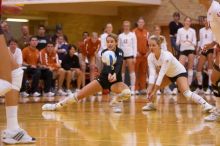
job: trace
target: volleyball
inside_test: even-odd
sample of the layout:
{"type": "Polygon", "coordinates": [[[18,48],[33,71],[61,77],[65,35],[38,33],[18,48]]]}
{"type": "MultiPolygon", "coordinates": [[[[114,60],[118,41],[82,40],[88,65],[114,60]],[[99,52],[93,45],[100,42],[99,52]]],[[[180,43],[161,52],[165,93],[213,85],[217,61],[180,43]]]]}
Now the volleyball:
{"type": "Polygon", "coordinates": [[[105,51],[102,55],[102,62],[108,66],[113,66],[116,62],[117,58],[116,57],[115,52],[111,51],[105,51]]]}

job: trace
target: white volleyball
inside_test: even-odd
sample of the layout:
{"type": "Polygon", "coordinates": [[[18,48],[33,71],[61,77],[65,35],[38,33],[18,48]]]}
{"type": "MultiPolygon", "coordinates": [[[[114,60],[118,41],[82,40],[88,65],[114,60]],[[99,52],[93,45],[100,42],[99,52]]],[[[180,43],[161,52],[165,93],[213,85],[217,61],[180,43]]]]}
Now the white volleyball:
{"type": "Polygon", "coordinates": [[[102,55],[102,62],[107,65],[109,66],[113,66],[116,62],[117,58],[116,57],[115,52],[111,51],[107,50],[109,51],[105,51],[102,55]]]}

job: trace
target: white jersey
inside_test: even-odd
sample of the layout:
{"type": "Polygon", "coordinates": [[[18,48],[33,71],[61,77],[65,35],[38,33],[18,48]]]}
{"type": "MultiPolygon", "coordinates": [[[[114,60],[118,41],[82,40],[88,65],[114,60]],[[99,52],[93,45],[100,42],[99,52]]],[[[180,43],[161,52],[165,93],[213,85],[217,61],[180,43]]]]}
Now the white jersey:
{"type": "Polygon", "coordinates": [[[23,59],[22,52],[20,48],[16,48],[15,52],[13,53],[11,53],[15,61],[18,65],[22,65],[23,61],[23,59]]]}
{"type": "Polygon", "coordinates": [[[220,44],[220,4],[218,2],[214,1],[213,1],[210,8],[209,7],[207,18],[210,24],[212,30],[217,42],[220,44]]]}
{"type": "Polygon", "coordinates": [[[124,57],[132,57],[130,56],[136,57],[137,53],[137,40],[136,35],[132,32],[127,33],[129,34],[122,33],[119,35],[118,42],[118,47],[123,50],[124,54],[124,57]]]}
{"type": "Polygon", "coordinates": [[[156,85],[160,86],[163,79],[165,75],[169,77],[174,77],[182,73],[185,73],[186,71],[185,67],[173,56],[170,52],[161,50],[161,54],[158,60],[156,58],[154,53],[150,53],[148,57],[149,73],[149,83],[151,84],[155,84],[156,81],[156,85]]]}
{"type": "Polygon", "coordinates": [[[199,32],[200,39],[199,46],[202,48],[204,48],[204,46],[213,42],[214,40],[215,42],[215,38],[211,29],[210,28],[206,29],[205,27],[203,28],[201,28],[199,32]]]}
{"type": "Polygon", "coordinates": [[[196,31],[192,28],[190,28],[186,30],[185,28],[180,28],[179,30],[178,28],[177,37],[176,44],[179,45],[180,45],[180,51],[191,50],[195,50],[196,42],[197,44],[196,31]]]}
{"type": "Polygon", "coordinates": [[[107,44],[106,39],[108,35],[107,33],[103,33],[100,37],[101,44],[100,47],[98,54],[99,57],[101,57],[101,52],[105,49],[107,49],[107,44]]]}

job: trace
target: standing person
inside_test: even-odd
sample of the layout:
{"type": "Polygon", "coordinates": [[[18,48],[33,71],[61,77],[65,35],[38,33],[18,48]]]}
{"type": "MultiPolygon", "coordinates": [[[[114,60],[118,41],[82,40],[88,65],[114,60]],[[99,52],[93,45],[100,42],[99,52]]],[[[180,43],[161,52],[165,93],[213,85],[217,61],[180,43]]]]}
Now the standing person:
{"type": "Polygon", "coordinates": [[[38,43],[37,48],[39,51],[45,48],[47,43],[48,41],[49,43],[50,39],[47,35],[46,37],[46,29],[44,25],[39,25],[38,30],[38,36],[37,34],[38,43]]]}
{"type": "Polygon", "coordinates": [[[148,57],[149,73],[149,83],[147,91],[148,93],[147,95],[150,102],[148,102],[146,106],[143,107],[142,110],[147,111],[155,110],[156,108],[153,103],[154,98],[156,93],[158,89],[163,88],[163,87],[168,85],[172,82],[176,82],[179,90],[188,100],[192,100],[198,104],[200,104],[205,112],[210,112],[213,108],[213,106],[206,102],[203,98],[196,94],[190,91],[189,85],[187,79],[187,75],[186,70],[182,64],[169,52],[167,51],[163,51],[161,48],[161,43],[163,42],[163,38],[155,36],[151,36],[149,41],[149,45],[151,52],[148,57]]]}
{"type": "Polygon", "coordinates": [[[29,41],[31,36],[29,32],[29,27],[26,25],[22,25],[21,30],[21,34],[22,32],[21,36],[18,40],[18,44],[19,48],[23,49],[29,45],[29,41]]]}
{"type": "MultiPolygon", "coordinates": [[[[130,91],[128,86],[122,82],[121,69],[122,69],[123,59],[123,52],[121,49],[117,48],[117,36],[113,34],[109,34],[106,39],[107,43],[107,49],[103,50],[102,54],[106,51],[111,50],[109,51],[114,51],[117,58],[117,60],[113,68],[112,66],[108,66],[105,64],[98,79],[94,80],[84,87],[77,93],[55,104],[47,104],[43,105],[42,109],[45,110],[58,110],[70,104],[94,94],[105,89],[109,89],[113,92],[117,93],[118,95],[115,100],[116,101],[127,99],[130,97],[130,91]]],[[[119,107],[118,109],[113,112],[121,112],[121,107],[119,107]]]]}
{"type": "Polygon", "coordinates": [[[71,81],[74,79],[78,80],[77,81],[77,85],[76,92],[80,91],[81,87],[82,87],[83,73],[81,69],[80,68],[79,57],[76,55],[75,54],[77,49],[76,46],[72,45],[70,45],[68,49],[68,53],[65,55],[61,65],[62,65],[62,66],[65,70],[67,72],[66,75],[66,83],[67,93],[68,95],[72,94],[72,92],[70,88],[71,81]]]}
{"type": "Polygon", "coordinates": [[[63,37],[66,43],[67,42],[68,44],[68,37],[63,33],[63,29],[61,28],[56,28],[56,33],[51,37],[51,41],[55,43],[56,43],[57,38],[61,36],[63,36],[63,37]]]}
{"type": "Polygon", "coordinates": [[[196,33],[194,29],[190,27],[191,25],[191,18],[187,17],[184,20],[184,27],[179,29],[177,33],[177,37],[176,44],[179,45],[180,45],[180,55],[179,60],[181,64],[185,65],[188,59],[188,68],[187,66],[188,72],[188,82],[190,87],[193,79],[193,71],[194,59],[195,47],[197,43],[196,33]]]}
{"type": "Polygon", "coordinates": [[[149,35],[149,32],[144,28],[145,24],[145,20],[141,17],[140,17],[137,22],[137,28],[134,29],[134,33],[136,34],[137,42],[137,55],[135,59],[136,60],[135,64],[135,68],[136,80],[135,89],[138,95],[139,94],[146,94],[145,90],[146,88],[147,70],[147,56],[149,51],[148,47],[148,43],[147,43],[149,35]]]}
{"type": "Polygon", "coordinates": [[[171,45],[173,49],[174,53],[174,56],[177,58],[179,58],[180,53],[180,49],[178,45],[176,45],[176,40],[178,28],[179,29],[183,27],[183,25],[180,21],[179,23],[180,19],[180,14],[177,12],[176,11],[173,15],[173,22],[172,20],[169,24],[170,35],[171,45]]]}
{"type": "Polygon", "coordinates": [[[137,55],[137,42],[136,35],[132,32],[130,30],[130,22],[128,21],[124,21],[123,24],[123,34],[122,32],[119,36],[118,47],[122,49],[124,53],[124,58],[122,70],[122,79],[124,83],[125,81],[125,76],[126,66],[128,66],[130,77],[130,83],[131,93],[132,95],[135,94],[135,77],[136,79],[135,72],[135,59],[137,55]]]}
{"type": "MultiPolygon", "coordinates": [[[[0,51],[1,49],[0,58],[5,61],[0,61],[0,95],[5,95],[5,99],[6,119],[6,125],[7,123],[6,129],[2,131],[1,140],[3,143],[10,144],[34,143],[36,142],[36,139],[28,135],[28,134],[25,130],[21,129],[21,128],[18,122],[18,106],[19,92],[21,85],[23,75],[23,71],[16,63],[11,56],[6,45],[4,35],[2,30],[0,27],[0,51]]],[[[0,13],[2,8],[3,9],[10,8],[17,9],[21,10],[20,9],[19,7],[10,5],[11,6],[1,6],[1,4],[2,0],[0,0],[0,13]]]]}
{"type": "Polygon", "coordinates": [[[211,79],[212,83],[212,86],[216,101],[216,108],[214,112],[209,115],[210,116],[205,117],[205,121],[211,121],[209,122],[218,121],[219,123],[220,119],[220,45],[219,47],[220,41],[220,5],[219,0],[217,1],[213,0],[211,3],[211,1],[207,2],[209,1],[206,2],[210,4],[206,6],[210,6],[208,13],[207,20],[209,21],[213,34],[215,35],[216,41],[218,44],[215,50],[215,56],[213,66],[213,70],[211,79]]]}
{"type": "Polygon", "coordinates": [[[82,53],[83,64],[85,67],[86,62],[86,58],[88,59],[90,72],[90,81],[93,81],[95,78],[95,74],[94,76],[96,65],[96,58],[98,51],[99,51],[101,42],[100,41],[98,38],[98,33],[94,32],[90,35],[92,36],[85,41],[85,45],[83,50],[82,53]]]}
{"type": "Polygon", "coordinates": [[[198,88],[196,89],[196,93],[203,93],[203,89],[202,84],[203,83],[202,72],[203,67],[206,61],[208,62],[208,79],[209,77],[208,86],[209,84],[207,91],[206,90],[205,94],[211,94],[211,79],[213,64],[212,66],[213,60],[213,55],[214,51],[215,39],[212,31],[208,23],[207,18],[204,18],[203,23],[205,27],[201,28],[199,32],[200,40],[200,44],[201,55],[200,53],[197,69],[197,71],[196,76],[197,74],[198,88]]]}
{"type": "Polygon", "coordinates": [[[5,36],[6,42],[7,42],[12,39],[13,39],[13,36],[8,24],[6,21],[1,21],[1,26],[4,34],[4,38],[5,36]]]}
{"type": "Polygon", "coordinates": [[[67,94],[68,93],[64,92],[62,88],[64,80],[66,75],[66,71],[62,68],[61,69],[61,65],[59,61],[58,54],[56,52],[56,48],[55,50],[54,43],[52,42],[47,42],[46,48],[41,50],[40,55],[41,68],[47,69],[53,72],[53,79],[57,79],[58,81],[58,85],[57,94],[55,95],[62,96],[66,96],[67,94]]]}
{"type": "Polygon", "coordinates": [[[85,31],[86,32],[83,32],[82,36],[82,40],[78,42],[79,55],[80,65],[83,72],[83,80],[82,85],[84,88],[86,80],[85,76],[86,72],[86,65],[83,61],[83,53],[85,53],[84,50],[85,42],[89,37],[89,33],[85,31]]]}

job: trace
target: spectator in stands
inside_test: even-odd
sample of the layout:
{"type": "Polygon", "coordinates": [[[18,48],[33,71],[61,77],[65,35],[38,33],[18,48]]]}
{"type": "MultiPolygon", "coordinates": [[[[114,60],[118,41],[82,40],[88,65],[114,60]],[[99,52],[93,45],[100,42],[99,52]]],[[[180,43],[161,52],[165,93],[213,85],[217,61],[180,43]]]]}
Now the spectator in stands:
{"type": "Polygon", "coordinates": [[[98,37],[98,33],[94,32],[93,32],[90,39],[89,37],[85,42],[85,44],[81,52],[82,54],[83,67],[84,66],[86,65],[86,58],[88,59],[90,72],[90,81],[93,81],[95,77],[94,75],[96,66],[96,57],[100,47],[100,41],[98,37]]]}
{"type": "Polygon", "coordinates": [[[89,33],[85,31],[86,32],[83,32],[82,36],[82,40],[78,42],[78,47],[79,51],[78,49],[79,55],[79,57],[78,55],[80,62],[81,69],[83,72],[83,78],[82,81],[83,79],[82,86],[85,86],[85,78],[86,68],[86,64],[84,64],[83,59],[83,54],[82,56],[83,49],[85,45],[85,41],[89,38],[89,33]]]}
{"type": "Polygon", "coordinates": [[[29,45],[29,41],[31,36],[29,32],[29,27],[26,25],[22,25],[21,30],[22,35],[21,36],[18,41],[18,44],[19,48],[23,49],[24,48],[28,46],[29,45]]]}
{"type": "MultiPolygon", "coordinates": [[[[48,69],[44,68],[40,68],[39,65],[40,62],[39,61],[40,54],[37,48],[35,47],[38,45],[38,41],[37,37],[33,36],[30,39],[29,46],[25,48],[22,50],[23,58],[23,65],[27,67],[26,71],[25,69],[24,72],[23,82],[22,85],[21,92],[25,92],[27,91],[26,86],[27,77],[30,76],[31,76],[32,81],[31,85],[31,89],[30,91],[32,94],[32,96],[37,97],[41,95],[39,92],[39,87],[38,89],[40,77],[41,78],[42,77],[44,81],[44,96],[54,96],[54,94],[50,92],[51,85],[52,79],[52,72],[48,69]]],[[[40,99],[35,99],[38,100],[40,99]]]]}
{"type": "Polygon", "coordinates": [[[53,71],[53,78],[58,80],[58,86],[57,95],[60,96],[65,96],[68,94],[62,90],[62,86],[65,78],[66,72],[62,67],[61,69],[61,65],[58,58],[58,54],[56,52],[56,48],[55,50],[54,43],[52,42],[48,42],[45,49],[42,49],[40,53],[40,57],[41,67],[44,68],[49,69],[52,73],[53,71]]]}
{"type": "Polygon", "coordinates": [[[82,83],[83,76],[83,72],[81,71],[80,66],[79,59],[77,55],[74,54],[76,54],[76,50],[77,50],[76,46],[72,45],[70,45],[68,50],[68,54],[67,55],[66,54],[62,63],[62,67],[67,71],[67,76],[66,81],[67,93],[70,94],[71,94],[70,86],[71,82],[71,81],[76,79],[77,81],[77,87],[76,91],[79,91],[81,87],[82,83]]]}
{"type": "Polygon", "coordinates": [[[37,48],[39,51],[45,48],[48,41],[49,43],[50,39],[49,36],[46,36],[46,29],[44,25],[40,25],[38,28],[38,33],[37,37],[38,39],[38,43],[37,48]]]}
{"type": "Polygon", "coordinates": [[[183,27],[183,24],[179,22],[180,20],[180,14],[177,12],[176,11],[173,15],[173,22],[172,20],[169,24],[170,35],[171,45],[173,49],[175,57],[178,59],[180,54],[180,50],[179,46],[176,45],[176,41],[177,33],[178,29],[183,27]]]}
{"type": "Polygon", "coordinates": [[[13,39],[13,36],[10,30],[7,22],[5,21],[1,21],[1,26],[5,37],[6,41],[7,42],[12,39],[13,39]]]}
{"type": "Polygon", "coordinates": [[[20,48],[18,48],[17,41],[18,40],[12,39],[10,41],[9,39],[8,46],[10,51],[17,64],[21,67],[23,62],[22,53],[20,48]]]}
{"type": "Polygon", "coordinates": [[[68,45],[63,36],[58,36],[56,41],[56,45],[55,48],[57,51],[59,58],[59,60],[63,60],[64,57],[67,53],[69,45],[68,45]]]}
{"type": "Polygon", "coordinates": [[[63,37],[66,43],[67,42],[68,44],[68,39],[66,35],[62,33],[64,32],[63,31],[62,28],[56,28],[56,33],[52,36],[51,40],[53,41],[51,42],[56,42],[56,41],[59,36],[63,36],[63,37]]]}
{"type": "Polygon", "coordinates": [[[137,22],[137,28],[134,29],[135,35],[136,33],[137,43],[137,53],[135,66],[136,82],[136,94],[146,94],[146,88],[147,70],[147,57],[149,52],[148,43],[149,32],[145,29],[145,20],[141,17],[140,17],[137,22]]]}

